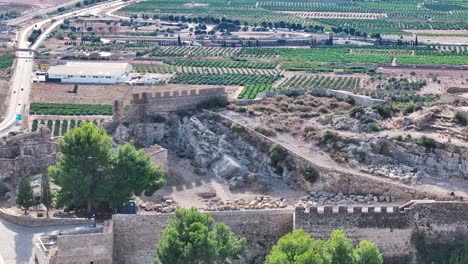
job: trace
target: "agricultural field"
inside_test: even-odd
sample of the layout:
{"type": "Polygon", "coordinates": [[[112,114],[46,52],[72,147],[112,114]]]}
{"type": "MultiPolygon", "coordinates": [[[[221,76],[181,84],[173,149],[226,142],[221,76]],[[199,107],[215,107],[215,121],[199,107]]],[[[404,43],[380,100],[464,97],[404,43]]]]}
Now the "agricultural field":
{"type": "Polygon", "coordinates": [[[12,63],[13,63],[14,57],[13,55],[8,54],[6,55],[0,55],[0,69],[3,69],[11,67],[12,63]]]}
{"type": "Polygon", "coordinates": [[[340,77],[322,76],[294,75],[294,76],[283,81],[279,86],[282,89],[330,89],[349,90],[360,89],[360,78],[356,77],[340,77]]]}
{"type": "Polygon", "coordinates": [[[139,65],[135,65],[137,66],[133,66],[133,68],[136,72],[141,73],[158,73],[162,74],[171,73],[177,72],[177,67],[173,66],[153,66],[139,65]]]}
{"type": "Polygon", "coordinates": [[[31,103],[30,108],[30,114],[39,115],[112,115],[112,105],[102,105],[80,104],[69,104],[47,103],[31,103]]]}
{"type": "Polygon", "coordinates": [[[195,84],[200,85],[204,84],[209,85],[236,85],[259,84],[272,84],[281,77],[278,75],[267,75],[245,74],[221,74],[223,73],[213,74],[184,73],[180,73],[170,80],[170,83],[177,84],[195,84]]]}
{"type": "Polygon", "coordinates": [[[197,67],[210,67],[233,68],[238,68],[259,69],[273,69],[278,65],[275,63],[264,62],[244,61],[206,61],[184,60],[169,60],[164,62],[167,64],[180,66],[197,67]]]}
{"type": "Polygon", "coordinates": [[[91,122],[97,125],[102,123],[106,120],[100,119],[65,119],[61,120],[57,119],[56,120],[44,119],[34,119],[31,124],[31,132],[37,132],[39,125],[43,125],[51,130],[54,137],[63,136],[69,131],[74,128],[79,126],[83,123],[87,122],[91,122]]]}
{"type": "Polygon", "coordinates": [[[255,84],[253,85],[246,85],[242,91],[239,95],[239,98],[242,99],[252,99],[256,98],[257,94],[261,92],[275,92],[279,90],[271,85],[259,85],[255,84]]]}
{"type": "Polygon", "coordinates": [[[275,0],[258,2],[254,0],[226,1],[222,0],[199,0],[196,5],[191,4],[184,0],[149,0],[130,5],[120,11],[125,15],[148,15],[172,21],[180,21],[184,22],[189,19],[208,18],[213,21],[224,18],[255,27],[263,25],[294,24],[304,27],[319,25],[324,26],[327,31],[333,28],[350,28],[361,33],[372,34],[391,34],[395,35],[408,34],[404,30],[459,30],[468,29],[468,22],[466,18],[468,14],[468,4],[466,0],[427,1],[409,0],[398,0],[371,2],[363,0],[352,1],[340,0],[323,1],[315,0],[308,1],[302,0],[289,1],[275,0]]]}

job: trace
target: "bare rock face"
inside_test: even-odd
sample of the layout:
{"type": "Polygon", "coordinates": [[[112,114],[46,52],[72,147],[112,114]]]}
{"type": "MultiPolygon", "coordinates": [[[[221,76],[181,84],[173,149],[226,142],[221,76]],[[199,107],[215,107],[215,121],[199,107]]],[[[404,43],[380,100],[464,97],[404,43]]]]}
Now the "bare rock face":
{"type": "Polygon", "coordinates": [[[468,179],[468,149],[447,143],[443,144],[437,144],[437,148],[430,150],[411,141],[401,141],[384,138],[373,138],[367,141],[363,141],[358,144],[349,144],[347,149],[353,158],[374,168],[373,173],[392,178],[396,177],[407,183],[411,182],[415,182],[424,174],[442,178],[454,177],[468,179]]]}
{"type": "Polygon", "coordinates": [[[430,126],[430,121],[434,118],[437,111],[434,109],[430,109],[426,111],[422,110],[417,111],[413,113],[408,116],[397,118],[394,122],[394,126],[398,128],[421,130],[430,126]]]}
{"type": "Polygon", "coordinates": [[[127,127],[118,128],[114,134],[114,138],[134,140],[135,143],[144,146],[149,146],[153,144],[158,144],[165,148],[175,152],[182,157],[191,159],[194,166],[203,174],[207,173],[228,181],[231,189],[236,189],[241,188],[256,180],[259,174],[262,178],[275,177],[280,178],[270,166],[269,158],[265,154],[260,152],[230,128],[217,120],[212,120],[203,114],[182,117],[176,114],[170,114],[165,120],[158,123],[130,123],[127,127]]]}
{"type": "Polygon", "coordinates": [[[229,179],[233,177],[233,175],[243,176],[247,176],[248,174],[247,168],[241,164],[231,156],[225,154],[225,155],[221,156],[223,157],[212,164],[212,170],[215,175],[215,176],[226,179],[229,179]]]}

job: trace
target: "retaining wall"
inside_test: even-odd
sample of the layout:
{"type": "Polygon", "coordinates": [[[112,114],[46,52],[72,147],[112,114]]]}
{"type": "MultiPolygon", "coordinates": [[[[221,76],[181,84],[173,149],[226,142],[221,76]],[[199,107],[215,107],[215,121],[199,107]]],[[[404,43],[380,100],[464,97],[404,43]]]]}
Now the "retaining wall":
{"type": "Polygon", "coordinates": [[[33,217],[21,215],[22,216],[14,215],[9,213],[3,209],[0,209],[0,218],[12,223],[23,226],[38,227],[52,226],[69,225],[75,225],[90,224],[94,221],[84,218],[45,218],[47,217],[39,218],[33,217]]]}

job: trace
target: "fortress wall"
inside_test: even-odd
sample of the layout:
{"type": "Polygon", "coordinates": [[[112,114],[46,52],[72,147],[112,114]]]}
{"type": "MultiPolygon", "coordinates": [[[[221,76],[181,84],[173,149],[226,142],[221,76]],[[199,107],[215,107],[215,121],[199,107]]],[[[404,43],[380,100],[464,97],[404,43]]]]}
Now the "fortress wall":
{"type": "MultiPolygon", "coordinates": [[[[271,248],[274,243],[283,235],[293,230],[293,214],[292,210],[283,210],[228,211],[220,212],[209,212],[215,219],[229,225],[236,234],[247,239],[247,244],[246,251],[242,260],[238,263],[262,263],[264,256],[271,248]]],[[[157,215],[113,215],[114,229],[114,263],[153,263],[155,256],[155,244],[161,239],[162,233],[169,221],[175,215],[171,214],[161,214],[157,215]]]]}
{"type": "Polygon", "coordinates": [[[201,103],[217,98],[222,99],[227,99],[227,94],[224,87],[214,88],[184,90],[157,92],[153,94],[150,92],[145,92],[141,94],[134,94],[131,103],[132,103],[132,107],[129,112],[128,116],[133,120],[141,120],[148,116],[155,115],[162,112],[171,112],[181,110],[195,109],[201,103]]]}
{"type": "Polygon", "coordinates": [[[57,237],[57,253],[53,258],[54,263],[58,263],[79,264],[83,263],[104,264],[113,264],[113,246],[114,240],[112,222],[110,221],[107,226],[104,226],[103,233],[66,235],[61,235],[57,237]]]}

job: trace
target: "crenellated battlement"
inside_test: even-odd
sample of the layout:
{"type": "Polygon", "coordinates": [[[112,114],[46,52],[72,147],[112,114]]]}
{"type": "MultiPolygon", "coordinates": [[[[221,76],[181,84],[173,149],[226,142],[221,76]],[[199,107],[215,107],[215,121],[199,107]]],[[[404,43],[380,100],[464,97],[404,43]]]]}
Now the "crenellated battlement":
{"type": "Polygon", "coordinates": [[[149,92],[138,93],[132,95],[132,99],[131,103],[135,105],[138,104],[145,104],[150,103],[155,100],[162,99],[177,99],[182,97],[185,98],[195,98],[201,96],[222,96],[226,94],[225,87],[220,87],[218,88],[192,89],[188,90],[179,90],[156,92],[155,93],[149,92]]]}
{"type": "Polygon", "coordinates": [[[343,206],[345,205],[335,206],[328,205],[326,206],[316,206],[304,207],[300,206],[295,208],[296,214],[322,215],[335,215],[358,214],[389,214],[400,213],[404,213],[407,211],[400,211],[400,206],[364,206],[366,207],[358,206],[343,206]]]}

